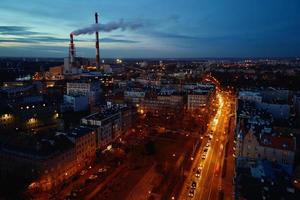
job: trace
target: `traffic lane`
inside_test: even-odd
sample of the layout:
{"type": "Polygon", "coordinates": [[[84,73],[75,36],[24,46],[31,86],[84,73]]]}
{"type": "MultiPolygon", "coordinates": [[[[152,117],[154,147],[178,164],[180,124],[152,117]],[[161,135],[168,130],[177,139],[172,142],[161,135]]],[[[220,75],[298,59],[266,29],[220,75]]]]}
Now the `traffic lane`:
{"type": "MultiPolygon", "coordinates": [[[[214,174],[214,169],[218,159],[217,158],[217,154],[218,156],[219,148],[218,150],[220,140],[217,140],[217,139],[220,135],[220,131],[216,131],[212,140],[209,154],[208,155],[204,162],[204,166],[202,172],[203,170],[201,177],[199,186],[197,190],[196,197],[196,199],[202,199],[202,197],[203,195],[208,193],[209,192],[213,174],[214,174]]],[[[219,125],[216,127],[219,128],[219,125]]]]}
{"type": "MultiPolygon", "coordinates": [[[[190,187],[193,180],[195,180],[200,179],[195,177],[195,172],[192,170],[190,170],[186,180],[183,187],[181,194],[179,197],[179,199],[188,199],[188,194],[191,188],[190,187]]],[[[208,138],[207,137],[203,137],[201,144],[201,145],[198,152],[195,157],[193,165],[194,166],[190,169],[197,169],[200,165],[201,161],[201,157],[206,144],[208,142],[208,138]]],[[[209,124],[207,130],[205,134],[206,135],[210,134],[210,132],[212,128],[213,119],[211,119],[211,121],[207,124],[209,124]]],[[[200,173],[203,173],[203,169],[202,172],[200,173]]]]}
{"type": "Polygon", "coordinates": [[[210,188],[211,180],[212,176],[214,172],[213,170],[216,163],[216,154],[218,153],[216,149],[217,149],[216,146],[218,146],[218,142],[214,142],[211,147],[210,153],[204,162],[204,166],[200,181],[199,187],[198,187],[196,195],[196,199],[202,199],[202,197],[203,195],[208,193],[210,188]]]}
{"type": "MultiPolygon", "coordinates": [[[[216,140],[219,136],[219,132],[218,129],[219,131],[220,122],[222,119],[219,121],[218,122],[215,127],[216,129],[216,131],[213,131],[213,139],[211,141],[210,150],[208,155],[204,162],[204,173],[203,177],[205,177],[207,174],[207,164],[210,165],[211,163],[211,159],[215,153],[216,152],[214,152],[216,148],[214,147],[217,145],[218,141],[216,140]],[[206,169],[206,174],[205,172],[206,169]],[[207,161],[208,160],[210,161],[207,161]]],[[[209,128],[211,129],[214,127],[212,126],[209,128]]]]}
{"type": "MultiPolygon", "coordinates": [[[[223,148],[219,149],[220,153],[217,159],[219,161],[217,161],[218,163],[216,167],[218,167],[218,172],[214,171],[214,175],[212,179],[212,184],[210,188],[210,191],[207,198],[203,197],[206,199],[217,199],[219,193],[222,174],[223,163],[224,157],[224,150],[225,138],[221,143],[223,146],[223,148]]],[[[226,124],[226,119],[225,122],[226,124]]],[[[222,132],[221,134],[223,135],[222,132]]],[[[224,124],[223,125],[224,127],[224,124]]]]}
{"type": "MultiPolygon", "coordinates": [[[[204,166],[202,170],[201,176],[199,182],[198,186],[199,185],[195,191],[195,197],[200,196],[197,194],[203,190],[200,190],[199,192],[199,187],[203,188],[202,186],[204,183],[204,181],[201,182],[201,180],[207,180],[206,179],[201,177],[205,177],[205,175],[202,175],[206,173],[206,176],[209,174],[210,167],[206,168],[207,164],[208,161],[210,166],[211,165],[214,152],[213,152],[216,148],[214,147],[216,144],[215,140],[216,142],[217,135],[215,134],[217,129],[219,129],[219,124],[217,120],[217,124],[213,124],[215,119],[219,117],[221,118],[223,117],[220,117],[224,107],[224,103],[222,106],[220,106],[217,112],[217,113],[219,112],[220,114],[217,114],[212,120],[209,124],[208,131],[209,134],[210,132],[210,130],[214,129],[213,135],[216,136],[212,139],[211,144],[211,151],[209,151],[204,162],[204,166]],[[209,161],[206,160],[210,159],[209,160],[209,161]]],[[[185,194],[188,196],[188,193],[185,194]]],[[[191,180],[189,180],[190,182],[191,184],[191,180]]],[[[199,155],[202,155],[202,151],[201,154],[199,155]]],[[[222,99],[222,98],[223,97],[219,98],[222,99]]],[[[218,139],[217,143],[219,141],[218,139]]],[[[204,145],[206,144],[204,143],[203,143],[204,145]]],[[[187,187],[189,187],[188,185],[187,187]]],[[[211,172],[210,173],[211,175],[211,172]]]]}
{"type": "MultiPolygon", "coordinates": [[[[225,149],[222,149],[222,155],[220,159],[220,169],[219,173],[213,181],[211,196],[210,196],[206,199],[217,199],[219,196],[220,191],[223,186],[222,185],[222,171],[224,163],[225,152],[225,149]]],[[[229,117],[230,109],[226,108],[226,111],[224,116],[224,120],[222,130],[227,130],[225,129],[230,128],[228,125],[229,121],[229,117]]],[[[224,135],[227,137],[222,141],[223,143],[223,147],[225,147],[225,145],[228,139],[229,135],[224,135]]]]}
{"type": "MultiPolygon", "coordinates": [[[[195,172],[192,170],[190,170],[188,177],[186,180],[184,187],[184,191],[182,192],[180,198],[178,199],[189,199],[188,194],[191,189],[191,184],[193,180],[198,181],[199,178],[195,177],[195,172]]],[[[201,161],[201,157],[206,144],[208,141],[208,137],[204,137],[202,141],[201,145],[197,154],[196,157],[193,168],[191,169],[197,169],[200,165],[201,161]]],[[[208,127],[208,129],[205,135],[207,135],[210,131],[210,127],[208,127]]],[[[203,169],[201,173],[202,175],[203,171],[203,169]]],[[[195,192],[196,194],[196,191],[195,192]]]]}
{"type": "MultiPolygon", "coordinates": [[[[222,159],[224,147],[224,141],[225,139],[223,135],[223,131],[225,127],[224,125],[225,121],[225,117],[222,117],[221,121],[220,119],[220,129],[218,137],[220,138],[219,140],[219,144],[217,147],[216,151],[218,152],[215,156],[216,163],[212,169],[213,171],[213,175],[211,179],[211,184],[209,188],[209,192],[207,193],[205,193],[204,197],[205,199],[215,199],[215,195],[218,187],[219,180],[222,164],[222,159]],[[208,197],[206,198],[205,195],[208,195],[208,197]]],[[[225,114],[224,116],[226,116],[225,114]]]]}
{"type": "MultiPolygon", "coordinates": [[[[199,196],[197,193],[198,199],[205,199],[205,196],[204,198],[201,196],[209,195],[211,192],[212,188],[211,188],[215,178],[213,175],[214,175],[214,171],[217,163],[219,162],[220,158],[218,158],[218,152],[220,152],[219,148],[214,147],[216,146],[212,146],[213,153],[211,154],[213,155],[212,157],[214,161],[215,161],[213,165],[208,167],[207,171],[210,171],[206,173],[210,176],[207,176],[207,175],[203,177],[203,182],[205,183],[205,187],[199,188],[200,192],[200,194],[199,196]],[[210,190],[208,193],[207,190],[210,190]],[[202,189],[202,194],[201,192],[202,189]]],[[[225,106],[222,110],[222,114],[219,122],[217,128],[218,131],[215,132],[215,139],[217,138],[221,138],[223,135],[225,127],[224,125],[226,122],[226,117],[224,116],[227,116],[225,110],[226,112],[225,106]]],[[[222,141],[219,139],[216,144],[217,144],[217,147],[222,143],[224,144],[224,141],[222,141]]],[[[208,196],[206,199],[209,198],[208,196]]]]}
{"type": "MultiPolygon", "coordinates": [[[[190,190],[191,183],[195,178],[196,180],[195,173],[193,170],[193,169],[197,169],[200,165],[199,164],[201,160],[201,156],[205,146],[208,140],[207,137],[203,137],[202,142],[201,141],[200,146],[198,152],[196,154],[193,165],[190,171],[189,172],[183,187],[183,192],[182,190],[180,197],[179,195],[179,199],[187,199],[188,197],[188,193],[190,190]]],[[[208,131],[207,132],[208,134],[208,131]]]]}

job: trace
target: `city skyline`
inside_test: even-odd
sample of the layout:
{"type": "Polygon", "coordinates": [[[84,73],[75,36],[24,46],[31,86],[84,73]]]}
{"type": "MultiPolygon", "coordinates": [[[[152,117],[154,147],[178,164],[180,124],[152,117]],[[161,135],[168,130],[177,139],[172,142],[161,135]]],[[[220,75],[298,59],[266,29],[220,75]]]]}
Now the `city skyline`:
{"type": "MultiPolygon", "coordinates": [[[[300,55],[300,41],[298,37],[300,30],[298,25],[300,20],[300,3],[295,0],[287,2],[280,0],[272,1],[272,5],[267,1],[253,1],[241,2],[236,0],[219,2],[215,1],[192,1],[188,3],[181,1],[165,1],[149,0],[141,2],[133,0],[128,2],[106,1],[92,1],[88,4],[78,1],[60,1],[44,2],[32,0],[23,5],[14,0],[1,2],[0,15],[2,22],[0,29],[0,56],[45,57],[66,57],[68,53],[69,32],[89,26],[93,23],[93,15],[96,10],[100,13],[100,23],[107,24],[122,22],[139,25],[134,28],[117,28],[112,31],[100,32],[100,49],[102,57],[141,58],[191,58],[214,57],[296,57],[300,55]]],[[[77,55],[84,57],[94,57],[95,52],[94,43],[94,35],[81,35],[75,37],[77,55]]]]}

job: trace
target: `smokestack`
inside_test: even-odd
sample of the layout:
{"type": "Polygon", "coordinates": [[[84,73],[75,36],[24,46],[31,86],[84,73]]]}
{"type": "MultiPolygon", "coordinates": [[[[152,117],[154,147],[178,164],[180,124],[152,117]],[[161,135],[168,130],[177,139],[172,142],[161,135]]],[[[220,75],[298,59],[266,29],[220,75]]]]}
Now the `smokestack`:
{"type": "MultiPolygon", "coordinates": [[[[96,45],[95,43],[96,47],[96,66],[99,71],[100,67],[100,59],[99,44],[99,32],[97,31],[95,32],[96,38],[96,45]]],[[[95,24],[98,24],[98,14],[96,11],[95,16],[95,24]]]]}
{"type": "Polygon", "coordinates": [[[75,47],[74,42],[73,35],[71,32],[70,37],[69,52],[69,61],[71,66],[74,67],[75,53],[75,47]]]}

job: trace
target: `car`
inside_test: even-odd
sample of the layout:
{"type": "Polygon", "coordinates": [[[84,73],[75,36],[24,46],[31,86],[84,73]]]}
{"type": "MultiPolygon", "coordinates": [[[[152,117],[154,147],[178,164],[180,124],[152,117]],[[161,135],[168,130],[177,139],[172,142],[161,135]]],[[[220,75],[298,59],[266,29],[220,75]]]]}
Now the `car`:
{"type": "Polygon", "coordinates": [[[107,168],[103,167],[104,168],[99,168],[98,171],[100,173],[106,172],[107,170],[107,168]]]}
{"type": "Polygon", "coordinates": [[[98,178],[98,176],[94,174],[93,174],[91,175],[90,175],[88,179],[91,180],[96,180],[94,179],[98,178]]]}
{"type": "Polygon", "coordinates": [[[189,192],[188,196],[192,198],[193,196],[194,198],[194,191],[196,190],[193,189],[192,188],[189,192]]]}
{"type": "Polygon", "coordinates": [[[200,177],[201,171],[201,169],[200,171],[198,167],[198,170],[197,170],[195,175],[196,177],[200,177]]]}
{"type": "Polygon", "coordinates": [[[195,181],[192,181],[191,188],[194,189],[196,188],[197,184],[195,181]]]}
{"type": "Polygon", "coordinates": [[[206,147],[209,147],[210,145],[209,141],[207,144],[206,142],[206,147]]]}
{"type": "Polygon", "coordinates": [[[206,157],[206,155],[204,153],[202,156],[203,161],[206,157]]]}
{"type": "Polygon", "coordinates": [[[204,149],[205,154],[208,150],[208,148],[204,148],[204,149]]]}
{"type": "Polygon", "coordinates": [[[85,169],[81,171],[80,174],[81,176],[85,175],[88,171],[85,169]]]}

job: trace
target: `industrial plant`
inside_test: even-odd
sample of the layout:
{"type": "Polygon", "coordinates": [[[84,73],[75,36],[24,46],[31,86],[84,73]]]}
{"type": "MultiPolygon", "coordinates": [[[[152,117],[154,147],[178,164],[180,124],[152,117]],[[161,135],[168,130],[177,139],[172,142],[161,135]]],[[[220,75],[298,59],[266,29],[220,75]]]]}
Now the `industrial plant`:
{"type": "MultiPolygon", "coordinates": [[[[82,73],[82,69],[81,66],[83,59],[76,58],[76,50],[75,46],[74,39],[75,34],[73,32],[71,33],[70,34],[69,55],[68,57],[64,59],[64,66],[63,73],[69,77],[72,75],[74,75],[82,73]]],[[[102,70],[100,68],[100,63],[99,36],[99,31],[97,30],[95,30],[95,46],[96,50],[95,65],[96,70],[98,71],[102,70]]],[[[96,11],[95,16],[95,25],[98,25],[98,14],[96,11]]]]}

